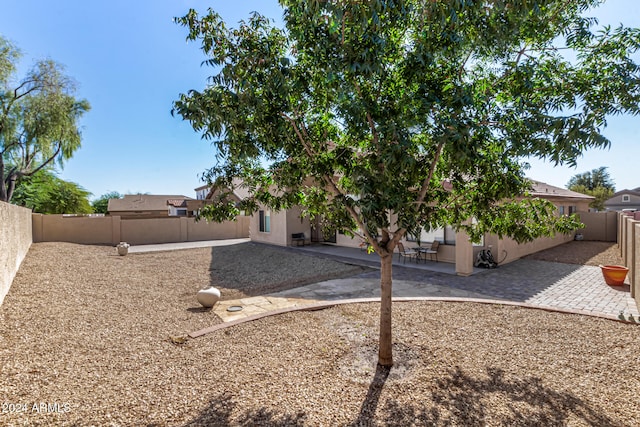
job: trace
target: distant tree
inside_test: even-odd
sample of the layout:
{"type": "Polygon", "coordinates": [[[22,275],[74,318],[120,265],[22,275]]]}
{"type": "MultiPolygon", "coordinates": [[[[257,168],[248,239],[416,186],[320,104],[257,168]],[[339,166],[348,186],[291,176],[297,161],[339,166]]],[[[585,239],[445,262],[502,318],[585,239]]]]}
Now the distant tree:
{"type": "Polygon", "coordinates": [[[623,28],[591,33],[592,19],[580,16],[597,0],[550,0],[501,2],[446,0],[313,1],[307,0],[279,0],[284,9],[284,30],[257,13],[232,29],[212,10],[202,17],[194,10],[176,21],[189,28],[188,40],[200,40],[206,63],[216,68],[203,90],[191,90],[175,102],[173,111],[189,121],[194,129],[213,141],[219,158],[208,176],[220,188],[230,188],[237,176],[253,194],[239,206],[225,202],[203,209],[203,216],[216,220],[235,217],[239,208],[254,213],[262,204],[276,210],[302,205],[304,215],[320,219],[330,227],[365,239],[381,259],[381,301],[378,364],[392,366],[391,308],[393,251],[406,233],[452,225],[478,241],[486,231],[513,237],[519,242],[574,229],[578,225],[574,218],[557,217],[552,203],[531,197],[519,198],[529,187],[520,158],[529,155],[571,165],[585,148],[609,146],[609,141],[600,133],[608,114],[640,111],[640,68],[629,58],[640,46],[640,32],[623,28]],[[567,60],[558,44],[578,54],[567,60]]]}
{"type": "Polygon", "coordinates": [[[85,214],[92,213],[93,209],[90,204],[88,198],[91,193],[75,183],[63,180],[47,169],[42,169],[36,173],[29,176],[27,176],[20,180],[14,192],[12,203],[32,209],[35,213],[50,214],[85,214]]]}
{"type": "Polygon", "coordinates": [[[95,213],[101,213],[106,214],[108,211],[108,201],[111,199],[119,199],[123,197],[123,195],[117,192],[110,192],[105,194],[104,194],[97,199],[92,202],[92,206],[95,213]]]}
{"type": "Polygon", "coordinates": [[[584,173],[574,175],[568,182],[567,189],[595,197],[594,201],[590,203],[590,207],[599,210],[604,210],[604,202],[613,196],[615,192],[615,185],[608,172],[607,167],[600,167],[584,173]]]}
{"type": "Polygon", "coordinates": [[[81,116],[91,108],[86,100],[79,100],[74,97],[75,86],[72,80],[64,74],[61,66],[50,60],[39,61],[26,75],[23,79],[14,84],[14,75],[20,54],[19,50],[0,36],[0,200],[9,202],[20,179],[34,174],[56,161],[60,167],[80,147],[81,137],[78,122],[81,116]]]}
{"type": "Polygon", "coordinates": [[[603,187],[615,191],[615,186],[614,182],[610,176],[607,167],[600,167],[590,171],[574,175],[569,181],[567,185],[567,188],[571,189],[571,187],[578,186],[582,186],[589,190],[593,190],[599,187],[603,187]]]}

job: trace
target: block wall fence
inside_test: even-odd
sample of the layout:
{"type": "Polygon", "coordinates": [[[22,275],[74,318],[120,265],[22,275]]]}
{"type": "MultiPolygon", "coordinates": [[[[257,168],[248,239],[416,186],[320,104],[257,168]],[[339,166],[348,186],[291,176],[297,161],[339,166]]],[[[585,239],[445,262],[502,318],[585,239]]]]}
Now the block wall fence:
{"type": "Polygon", "coordinates": [[[618,225],[617,229],[618,235],[618,247],[625,266],[629,268],[628,279],[629,277],[631,297],[635,299],[637,305],[640,307],[640,212],[636,212],[630,214],[618,213],[618,225]]]}
{"type": "Polygon", "coordinates": [[[0,305],[1,305],[21,264],[27,253],[32,243],[32,231],[31,210],[3,202],[0,202],[0,305]]]}
{"type": "Polygon", "coordinates": [[[196,222],[194,218],[179,217],[171,218],[131,219],[123,219],[119,216],[74,216],[33,214],[33,242],[40,242],[58,241],[84,244],[115,245],[122,241],[136,245],[183,242],[243,238],[247,238],[249,234],[249,217],[239,216],[236,221],[229,221],[221,223],[208,223],[204,221],[196,222]]]}
{"type": "Polygon", "coordinates": [[[195,222],[194,218],[122,219],[118,216],[78,216],[33,214],[31,210],[0,201],[0,306],[9,290],[13,280],[32,243],[54,241],[98,245],[115,245],[122,240],[134,245],[228,239],[245,238],[249,236],[249,217],[240,216],[234,221],[219,223],[195,222]]]}

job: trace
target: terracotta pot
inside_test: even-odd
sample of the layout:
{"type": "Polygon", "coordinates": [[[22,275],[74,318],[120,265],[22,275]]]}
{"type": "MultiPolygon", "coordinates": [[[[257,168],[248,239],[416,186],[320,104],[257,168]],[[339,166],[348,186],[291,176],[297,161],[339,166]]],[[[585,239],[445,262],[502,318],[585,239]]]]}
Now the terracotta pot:
{"type": "Polygon", "coordinates": [[[601,270],[606,283],[612,286],[619,286],[623,285],[629,270],[627,267],[616,265],[600,265],[601,270]]]}

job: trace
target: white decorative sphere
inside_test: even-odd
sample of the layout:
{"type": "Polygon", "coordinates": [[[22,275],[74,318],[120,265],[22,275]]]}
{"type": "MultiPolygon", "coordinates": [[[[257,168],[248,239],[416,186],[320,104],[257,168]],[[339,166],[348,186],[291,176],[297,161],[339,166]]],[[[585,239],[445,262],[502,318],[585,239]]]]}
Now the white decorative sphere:
{"type": "Polygon", "coordinates": [[[213,307],[214,304],[220,300],[221,294],[219,290],[212,286],[205,289],[200,290],[197,294],[197,299],[200,304],[204,307],[208,308],[213,307]]]}

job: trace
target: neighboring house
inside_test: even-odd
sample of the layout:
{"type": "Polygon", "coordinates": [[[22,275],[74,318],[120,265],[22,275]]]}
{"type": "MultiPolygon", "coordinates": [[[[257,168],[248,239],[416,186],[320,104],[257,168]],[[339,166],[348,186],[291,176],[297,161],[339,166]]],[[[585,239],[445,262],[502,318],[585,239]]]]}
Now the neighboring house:
{"type": "Polygon", "coordinates": [[[195,199],[181,195],[148,195],[138,194],[136,195],[126,195],[120,199],[110,199],[108,203],[108,214],[114,216],[120,216],[124,219],[131,218],[157,218],[179,216],[191,216],[192,212],[188,210],[187,202],[195,199]]]}
{"type": "Polygon", "coordinates": [[[204,200],[207,196],[211,190],[211,186],[209,185],[204,185],[197,188],[195,188],[196,196],[196,200],[204,200]]]}
{"type": "MultiPolygon", "coordinates": [[[[509,262],[528,254],[572,240],[573,236],[558,236],[552,239],[540,239],[535,242],[519,245],[510,239],[500,239],[494,235],[486,235],[480,245],[472,245],[465,233],[457,233],[451,226],[428,232],[423,231],[419,239],[421,243],[440,241],[438,259],[445,262],[456,263],[456,269],[461,274],[469,274],[477,253],[484,248],[491,246],[497,259],[503,262],[509,262]]],[[[249,229],[252,241],[291,247],[295,239],[291,235],[302,233],[312,242],[331,244],[348,247],[360,247],[362,240],[358,238],[353,238],[322,226],[321,221],[317,220],[313,223],[307,218],[301,218],[301,209],[297,208],[276,212],[265,208],[260,210],[251,217],[249,229]]],[[[573,213],[588,212],[593,197],[533,180],[531,195],[549,200],[558,208],[558,215],[568,215],[573,213]]],[[[408,248],[417,245],[417,236],[408,235],[402,241],[408,248]]]]}
{"type": "Polygon", "coordinates": [[[549,200],[558,208],[558,213],[561,215],[570,215],[579,212],[589,212],[589,205],[595,198],[595,197],[576,192],[563,188],[557,187],[541,182],[532,180],[532,186],[531,195],[537,197],[549,200]]]}
{"type": "Polygon", "coordinates": [[[605,210],[610,211],[614,211],[633,210],[640,211],[640,187],[632,190],[627,190],[627,189],[619,191],[613,194],[613,196],[604,202],[605,210]]]}
{"type": "MultiPolygon", "coordinates": [[[[196,193],[196,200],[189,200],[187,203],[187,208],[189,212],[197,213],[197,211],[210,202],[221,192],[213,189],[211,185],[205,185],[195,189],[196,193]]],[[[237,203],[249,197],[249,191],[245,188],[241,186],[239,180],[234,180],[234,188],[231,192],[230,198],[237,203]]]]}

